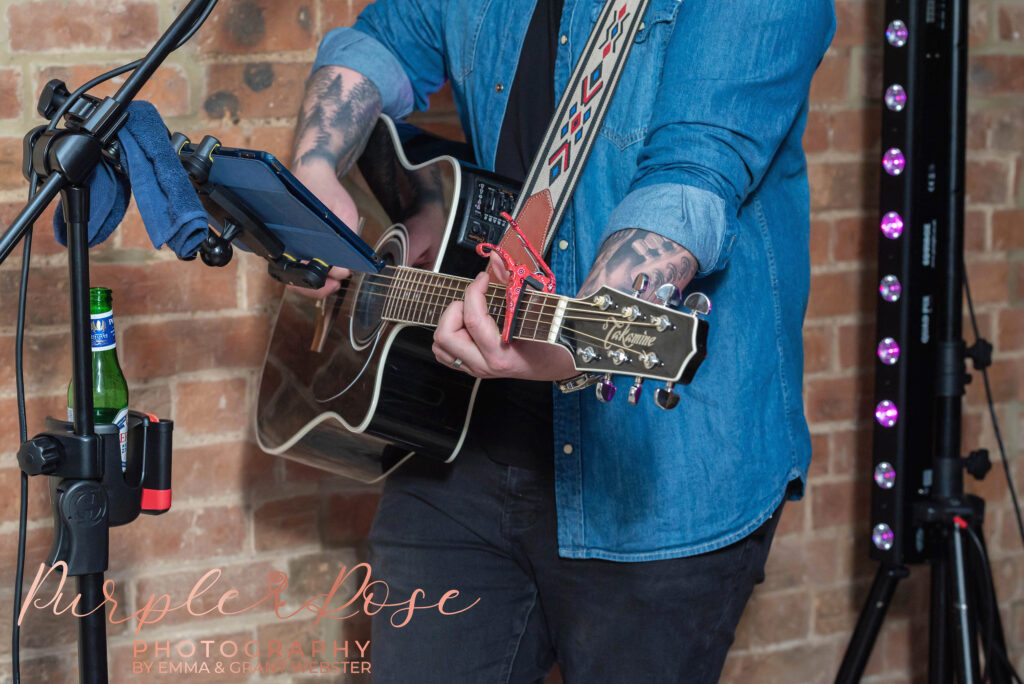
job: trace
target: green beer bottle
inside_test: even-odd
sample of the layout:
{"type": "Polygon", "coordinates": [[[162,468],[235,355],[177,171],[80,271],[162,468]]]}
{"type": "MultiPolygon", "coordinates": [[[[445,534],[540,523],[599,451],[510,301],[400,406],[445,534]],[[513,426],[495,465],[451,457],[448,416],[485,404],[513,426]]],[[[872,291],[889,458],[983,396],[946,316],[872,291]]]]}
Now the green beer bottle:
{"type": "MultiPolygon", "coordinates": [[[[109,423],[118,425],[122,471],[126,470],[126,426],[128,406],[128,387],[117,357],[112,308],[112,294],[110,288],[92,287],[90,293],[91,336],[94,419],[96,423],[109,423]]],[[[74,421],[73,398],[73,380],[68,387],[68,421],[74,421]]]]}

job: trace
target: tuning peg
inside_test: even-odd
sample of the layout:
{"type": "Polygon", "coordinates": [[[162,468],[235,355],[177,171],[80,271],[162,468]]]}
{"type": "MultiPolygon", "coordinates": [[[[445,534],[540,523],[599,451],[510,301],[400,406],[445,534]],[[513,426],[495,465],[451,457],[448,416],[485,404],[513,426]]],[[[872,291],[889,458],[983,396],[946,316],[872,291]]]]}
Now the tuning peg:
{"type": "Polygon", "coordinates": [[[596,386],[596,395],[599,401],[606,403],[611,401],[614,397],[616,392],[616,388],[612,381],[612,376],[609,374],[605,374],[596,386]]]}
{"type": "Polygon", "coordinates": [[[648,288],[650,283],[650,277],[645,273],[640,273],[635,277],[633,284],[633,296],[638,297],[642,296],[648,288]]]}
{"type": "Polygon", "coordinates": [[[636,377],[634,383],[629,390],[628,401],[629,404],[634,406],[638,404],[642,391],[642,386],[645,379],[641,377],[636,377]]]}
{"type": "Polygon", "coordinates": [[[663,306],[674,307],[679,304],[680,293],[677,287],[671,283],[665,283],[656,290],[656,297],[663,306]]]}
{"type": "Polygon", "coordinates": [[[679,396],[673,391],[675,382],[667,382],[665,388],[660,388],[656,390],[654,399],[657,406],[664,410],[672,410],[679,404],[679,396]]]}
{"type": "Polygon", "coordinates": [[[706,315],[710,313],[711,309],[711,304],[710,300],[704,293],[694,292],[687,296],[684,302],[684,306],[694,312],[699,314],[706,315]]]}

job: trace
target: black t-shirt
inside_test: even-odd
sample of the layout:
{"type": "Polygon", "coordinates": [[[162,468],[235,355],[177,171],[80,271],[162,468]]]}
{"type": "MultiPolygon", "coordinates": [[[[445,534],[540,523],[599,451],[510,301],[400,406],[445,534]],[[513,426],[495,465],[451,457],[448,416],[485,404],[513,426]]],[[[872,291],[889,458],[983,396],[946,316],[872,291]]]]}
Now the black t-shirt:
{"type": "MultiPolygon", "coordinates": [[[[555,110],[554,73],[563,0],[539,0],[525,38],[501,129],[495,162],[495,172],[520,182],[524,181],[555,110]]],[[[492,459],[500,463],[536,469],[550,467],[553,441],[552,414],[552,383],[509,379],[484,380],[479,389],[468,436],[469,443],[485,450],[492,459]]]]}

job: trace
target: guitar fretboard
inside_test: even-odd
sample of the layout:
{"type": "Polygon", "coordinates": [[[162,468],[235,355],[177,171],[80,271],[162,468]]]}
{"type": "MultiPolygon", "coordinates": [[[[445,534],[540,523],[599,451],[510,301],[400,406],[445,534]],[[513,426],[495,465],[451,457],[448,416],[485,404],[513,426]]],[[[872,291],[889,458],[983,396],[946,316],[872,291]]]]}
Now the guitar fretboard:
{"type": "MultiPolygon", "coordinates": [[[[466,288],[472,281],[464,278],[404,267],[386,268],[382,275],[386,280],[387,288],[382,316],[385,320],[428,327],[436,327],[442,314],[451,303],[463,300],[466,288]]],[[[524,291],[521,297],[519,325],[513,338],[536,341],[547,341],[553,327],[558,325],[558,307],[561,297],[533,291],[524,291]]],[[[485,295],[489,315],[494,318],[500,329],[506,313],[505,285],[491,283],[485,295]]]]}

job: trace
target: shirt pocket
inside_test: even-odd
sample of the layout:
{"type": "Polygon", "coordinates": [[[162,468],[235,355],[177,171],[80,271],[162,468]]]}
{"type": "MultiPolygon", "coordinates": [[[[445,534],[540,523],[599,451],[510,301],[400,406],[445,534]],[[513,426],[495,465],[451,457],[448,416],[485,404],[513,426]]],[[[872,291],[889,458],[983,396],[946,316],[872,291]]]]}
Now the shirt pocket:
{"type": "MultiPolygon", "coordinates": [[[[662,81],[662,72],[666,48],[671,37],[678,11],[684,0],[651,0],[640,28],[636,36],[622,75],[602,126],[600,134],[621,149],[643,141],[646,137],[657,91],[662,81]]],[[[595,23],[604,3],[598,0],[593,10],[595,23]]]]}

